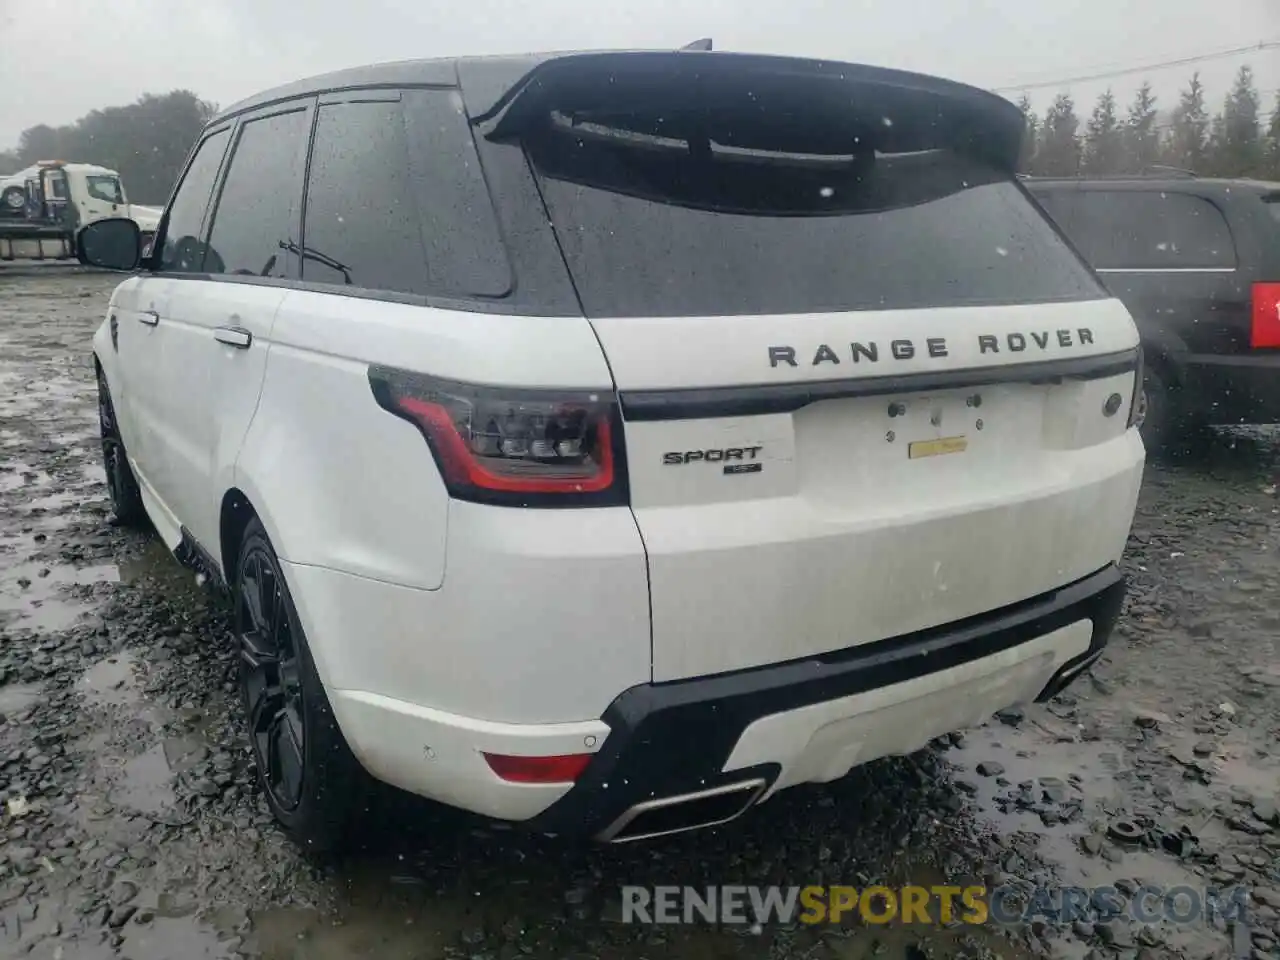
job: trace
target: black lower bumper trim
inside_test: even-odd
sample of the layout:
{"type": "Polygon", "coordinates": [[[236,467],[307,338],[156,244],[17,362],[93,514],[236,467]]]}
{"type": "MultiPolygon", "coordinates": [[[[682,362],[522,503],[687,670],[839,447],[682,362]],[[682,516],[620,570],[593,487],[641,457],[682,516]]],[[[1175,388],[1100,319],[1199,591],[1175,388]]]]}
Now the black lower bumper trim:
{"type": "Polygon", "coordinates": [[[622,692],[601,718],[611,730],[601,750],[580,779],[564,797],[525,826],[545,832],[598,835],[637,803],[759,777],[771,785],[780,771],[775,763],[724,774],[722,770],[746,726],[762,717],[887,686],[988,657],[1084,619],[1093,621],[1090,649],[1061,668],[1037,699],[1043,700],[1057,694],[1100,654],[1119,615],[1125,591],[1125,579],[1116,567],[1109,566],[1091,576],[1051,592],[996,611],[928,630],[792,662],[696,679],[639,685],[622,692]]]}
{"type": "Polygon", "coordinates": [[[1182,358],[1182,401],[1212,423],[1267,423],[1280,422],[1280,352],[1242,355],[1214,355],[1192,354],[1182,358]]]}

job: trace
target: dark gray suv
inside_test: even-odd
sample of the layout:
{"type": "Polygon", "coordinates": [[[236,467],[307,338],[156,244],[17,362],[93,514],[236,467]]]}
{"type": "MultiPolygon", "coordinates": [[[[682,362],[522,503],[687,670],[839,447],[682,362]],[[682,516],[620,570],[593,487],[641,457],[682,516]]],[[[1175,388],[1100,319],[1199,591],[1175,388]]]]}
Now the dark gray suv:
{"type": "Polygon", "coordinates": [[[1182,443],[1200,424],[1280,423],[1280,184],[1243,180],[1205,179],[1189,174],[1164,174],[1127,179],[1027,179],[1023,181],[1095,269],[1108,288],[1127,305],[1139,328],[1145,353],[1147,411],[1142,434],[1152,449],[1182,443]]]}

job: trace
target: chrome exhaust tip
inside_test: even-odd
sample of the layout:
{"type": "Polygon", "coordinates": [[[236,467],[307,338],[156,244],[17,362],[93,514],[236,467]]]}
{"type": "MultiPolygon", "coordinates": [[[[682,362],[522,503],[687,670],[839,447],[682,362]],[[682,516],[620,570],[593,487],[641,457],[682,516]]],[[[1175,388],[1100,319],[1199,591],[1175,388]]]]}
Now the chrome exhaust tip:
{"type": "Polygon", "coordinates": [[[724,824],[738,817],[754,804],[767,789],[767,783],[762,777],[689,793],[647,800],[631,806],[595,838],[600,842],[612,844],[651,839],[724,824]]]}

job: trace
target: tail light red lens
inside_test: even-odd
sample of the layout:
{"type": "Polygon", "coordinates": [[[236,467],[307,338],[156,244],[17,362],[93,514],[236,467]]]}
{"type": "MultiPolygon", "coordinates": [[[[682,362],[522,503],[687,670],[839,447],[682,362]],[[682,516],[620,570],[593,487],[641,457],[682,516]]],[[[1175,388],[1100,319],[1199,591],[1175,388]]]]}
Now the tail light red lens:
{"type": "Polygon", "coordinates": [[[1138,350],[1134,384],[1129,411],[1127,427],[1141,427],[1145,419],[1146,409],[1146,398],[1144,385],[1145,373],[1145,361],[1144,352],[1141,345],[1138,350]]]}
{"type": "Polygon", "coordinates": [[[485,760],[497,776],[503,780],[516,783],[537,783],[550,784],[575,782],[586,769],[594,754],[578,754],[554,756],[515,756],[484,753],[485,760]]]}
{"type": "Polygon", "coordinates": [[[382,407],[417,426],[427,441],[451,495],[459,499],[504,505],[539,506],[616,505],[626,502],[625,477],[620,424],[615,396],[607,392],[522,390],[472,385],[376,366],[368,373],[375,397],[382,407]]]}
{"type": "Polygon", "coordinates": [[[1252,289],[1252,309],[1251,346],[1255,348],[1280,347],[1280,282],[1273,283],[1254,283],[1252,289]]]}

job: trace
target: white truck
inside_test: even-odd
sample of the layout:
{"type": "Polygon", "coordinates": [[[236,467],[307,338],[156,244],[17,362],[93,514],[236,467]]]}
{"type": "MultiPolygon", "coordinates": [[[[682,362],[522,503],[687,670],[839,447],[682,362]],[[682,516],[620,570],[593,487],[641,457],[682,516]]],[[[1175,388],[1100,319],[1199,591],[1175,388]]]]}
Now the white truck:
{"type": "Polygon", "coordinates": [[[97,220],[114,217],[126,217],[136,221],[146,243],[157,228],[163,209],[129,203],[121,179],[116,171],[97,165],[54,160],[40,162],[14,174],[0,177],[0,260],[66,260],[75,258],[75,237],[79,230],[97,220]]]}

